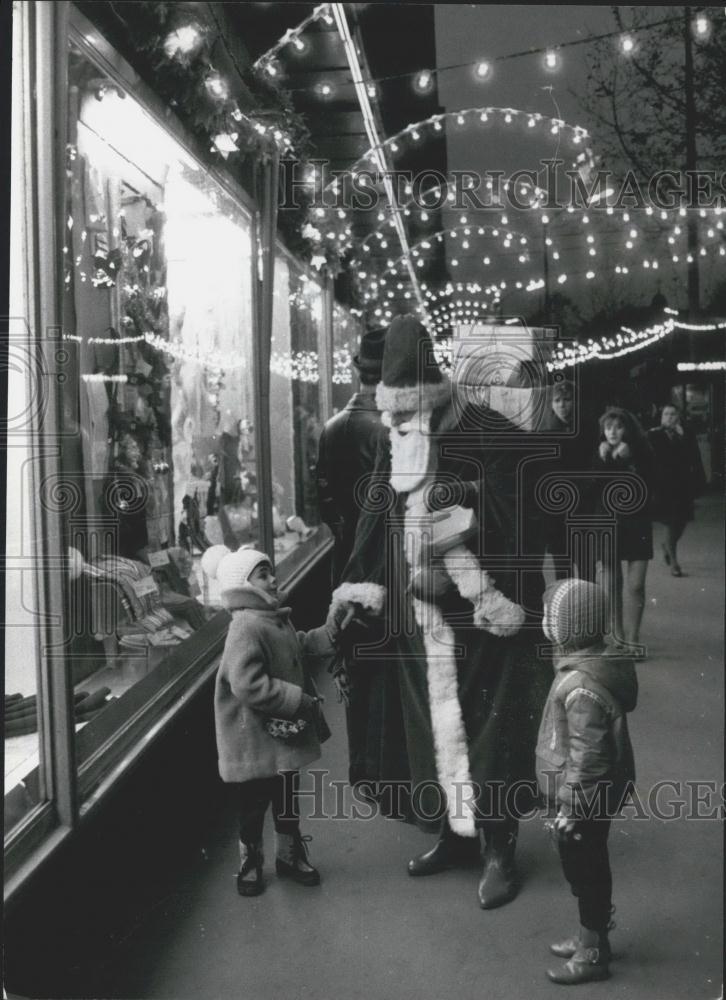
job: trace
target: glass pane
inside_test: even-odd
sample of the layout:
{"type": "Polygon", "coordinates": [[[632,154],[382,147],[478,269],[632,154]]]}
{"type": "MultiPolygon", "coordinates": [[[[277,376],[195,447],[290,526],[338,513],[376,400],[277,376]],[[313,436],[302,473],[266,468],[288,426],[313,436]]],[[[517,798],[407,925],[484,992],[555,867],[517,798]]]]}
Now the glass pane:
{"type": "Polygon", "coordinates": [[[68,540],[74,562],[69,584],[74,630],[70,641],[78,727],[88,728],[76,738],[80,762],[166,683],[174,671],[156,669],[169,660],[177,671],[185,659],[177,653],[220,607],[216,584],[202,573],[201,555],[209,545],[223,542],[233,548],[258,538],[252,349],[251,229],[244,211],[153,117],[78,51],[70,49],[64,323],[75,368],[64,389],[65,426],[79,429],[62,444],[65,476],[77,484],[78,504],[68,519],[68,540]]]}
{"type": "MultiPolygon", "coordinates": [[[[15,824],[46,797],[41,781],[38,700],[38,630],[39,620],[33,585],[33,565],[27,565],[27,556],[34,551],[30,521],[33,491],[30,456],[23,437],[9,436],[7,453],[5,615],[4,643],[5,671],[4,726],[5,831],[7,835],[15,824]]],[[[27,360],[26,351],[16,351],[11,343],[8,370],[8,412],[11,428],[14,422],[11,415],[29,413],[25,381],[27,360]]]]}
{"type": "Polygon", "coordinates": [[[328,535],[328,528],[321,525],[317,502],[316,471],[318,441],[322,427],[319,386],[319,339],[322,335],[323,294],[320,287],[292,263],[279,256],[276,261],[271,356],[271,457],[273,474],[275,554],[278,571],[283,581],[303,562],[328,535]]]}
{"type": "Polygon", "coordinates": [[[333,314],[333,354],[332,395],[333,411],[337,412],[344,408],[356,389],[352,359],[357,354],[359,342],[364,328],[362,323],[350,311],[335,303],[333,314]]]}

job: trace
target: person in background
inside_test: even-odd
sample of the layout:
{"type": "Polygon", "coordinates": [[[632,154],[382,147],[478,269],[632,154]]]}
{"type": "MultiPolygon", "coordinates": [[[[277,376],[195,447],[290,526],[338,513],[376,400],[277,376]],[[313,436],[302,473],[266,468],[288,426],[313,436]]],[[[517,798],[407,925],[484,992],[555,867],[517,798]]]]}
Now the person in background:
{"type": "Polygon", "coordinates": [[[305,839],[300,833],[296,791],[299,769],[320,758],[320,742],[330,735],[319,708],[319,700],[308,671],[313,662],[329,662],[354,611],[340,602],[331,609],[325,625],[307,632],[296,632],[289,619],[290,609],[282,606],[269,556],[252,548],[231,552],[220,545],[206,550],[201,562],[206,573],[219,582],[221,601],[233,614],[215,684],[214,705],[219,774],[224,782],[235,784],[238,799],[240,868],[237,877],[237,890],[241,896],[255,896],[263,892],[263,829],[266,810],[271,804],[276,836],[276,869],[278,876],[289,878],[306,887],[320,883],[320,873],[310,864],[305,839]]]}
{"type": "Polygon", "coordinates": [[[648,437],[655,456],[654,475],[654,518],[665,525],[665,535],[662,547],[664,558],[674,577],[683,576],[677,555],[677,545],[684,532],[686,524],[694,518],[694,499],[703,492],[706,482],[698,444],[693,434],[682,426],[680,409],[673,404],[667,404],[662,409],[660,426],[649,431],[648,437]]]}
{"type": "MultiPolygon", "coordinates": [[[[558,437],[559,456],[552,461],[547,473],[560,475],[564,479],[572,473],[572,481],[581,498],[578,509],[581,514],[583,505],[588,503],[586,482],[576,474],[590,469],[593,442],[591,434],[587,433],[578,420],[575,411],[575,400],[574,385],[568,381],[560,381],[552,387],[550,407],[543,420],[541,432],[558,437]]],[[[541,516],[544,545],[552,558],[556,579],[563,579],[573,574],[572,556],[568,554],[566,514],[542,511],[541,516]]],[[[595,566],[578,566],[579,577],[594,580],[595,566]]]]}
{"type": "Polygon", "coordinates": [[[622,809],[636,777],[626,715],[636,707],[638,686],[633,660],[616,656],[602,641],[607,617],[605,595],[598,585],[570,578],[552,585],[544,594],[543,631],[555,647],[555,675],[543,714],[536,747],[538,780],[543,795],[557,813],[552,826],[557,839],[563,872],[578,903],[580,929],[577,935],[550,945],[552,953],[567,960],[560,969],[547,971],[551,981],[565,986],[607,979],[611,955],[608,932],[612,927],[612,882],[607,843],[612,818],[622,809]]]}
{"type": "Polygon", "coordinates": [[[373,469],[379,442],[387,433],[381,422],[381,416],[375,402],[375,389],[380,377],[386,329],[377,329],[365,333],[361,338],[359,352],[352,360],[359,375],[360,387],[342,410],[327,421],[320,436],[317,469],[318,498],[321,518],[331,528],[334,538],[334,547],[332,569],[332,587],[338,586],[342,572],[352,552],[359,512],[356,496],[356,483],[373,469]]]}
{"type": "MultiPolygon", "coordinates": [[[[649,559],[653,558],[652,523],[650,511],[650,497],[653,473],[653,452],[644,432],[633,414],[619,407],[609,407],[599,419],[601,438],[594,464],[596,471],[609,473],[616,484],[620,472],[636,473],[642,481],[644,495],[641,503],[631,512],[616,515],[614,550],[604,555],[600,564],[602,585],[611,602],[611,637],[614,642],[629,648],[639,643],[641,625],[645,602],[645,583],[649,559]],[[626,563],[625,574],[621,564],[626,563]]],[[[603,502],[603,490],[599,490],[600,513],[604,511],[603,502]]]]}

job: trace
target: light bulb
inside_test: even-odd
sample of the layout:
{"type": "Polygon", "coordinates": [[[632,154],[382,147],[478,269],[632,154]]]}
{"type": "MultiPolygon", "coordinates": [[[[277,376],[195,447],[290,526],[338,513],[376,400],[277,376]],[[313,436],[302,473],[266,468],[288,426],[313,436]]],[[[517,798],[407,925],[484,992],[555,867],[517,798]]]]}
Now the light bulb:
{"type": "Polygon", "coordinates": [[[549,70],[554,70],[558,68],[559,62],[559,55],[553,50],[549,50],[545,53],[544,62],[545,68],[549,70]]]}
{"type": "Polygon", "coordinates": [[[491,71],[491,67],[489,63],[485,61],[481,61],[476,64],[475,71],[477,78],[482,80],[487,78],[491,71]]]}
{"type": "Polygon", "coordinates": [[[635,50],[635,41],[632,35],[626,34],[621,37],[620,46],[621,50],[624,54],[629,55],[635,50]]]}
{"type": "Polygon", "coordinates": [[[432,73],[428,70],[423,70],[418,73],[414,79],[414,86],[420,93],[424,93],[431,89],[433,82],[433,78],[432,73]]]}

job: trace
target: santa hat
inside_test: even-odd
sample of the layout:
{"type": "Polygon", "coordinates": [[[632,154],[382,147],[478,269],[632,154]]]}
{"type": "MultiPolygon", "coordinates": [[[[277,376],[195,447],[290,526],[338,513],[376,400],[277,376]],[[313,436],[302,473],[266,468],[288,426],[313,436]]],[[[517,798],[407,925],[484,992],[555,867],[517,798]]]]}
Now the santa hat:
{"type": "Polygon", "coordinates": [[[433,342],[424,326],[411,313],[394,318],[388,330],[383,351],[382,378],[376,390],[376,401],[379,410],[390,413],[436,409],[450,400],[451,387],[448,378],[442,373],[435,358],[433,342]]]}
{"type": "Polygon", "coordinates": [[[203,559],[203,568],[207,573],[218,581],[221,601],[228,609],[239,606],[240,592],[244,592],[250,576],[255,569],[263,563],[272,564],[268,555],[253,548],[241,548],[234,552],[227,550],[221,553],[218,551],[224,546],[215,546],[205,552],[203,559]],[[205,556],[208,562],[204,565],[205,556]]]}
{"type": "Polygon", "coordinates": [[[579,648],[591,645],[601,639],[606,629],[606,602],[604,592],[600,586],[583,580],[573,578],[559,581],[547,588],[543,597],[545,609],[544,618],[544,629],[546,635],[554,644],[579,648]]]}

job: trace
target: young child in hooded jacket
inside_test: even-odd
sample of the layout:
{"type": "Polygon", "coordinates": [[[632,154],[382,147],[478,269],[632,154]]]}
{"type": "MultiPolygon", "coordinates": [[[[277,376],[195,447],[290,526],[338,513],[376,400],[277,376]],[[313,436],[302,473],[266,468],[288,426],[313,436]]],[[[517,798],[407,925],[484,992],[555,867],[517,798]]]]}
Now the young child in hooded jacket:
{"type": "Polygon", "coordinates": [[[543,713],[537,744],[537,769],[540,788],[551,805],[558,809],[554,823],[564,875],[578,901],[580,933],[550,946],[553,953],[568,960],[560,969],[547,971],[550,979],[559,984],[579,984],[609,977],[612,880],[607,843],[612,818],[623,806],[636,775],[626,715],[636,707],[638,685],[633,661],[616,654],[602,642],[607,620],[604,592],[595,584],[576,579],[566,579],[545,590],[543,627],[546,637],[559,648],[555,660],[555,676],[543,713]]]}
{"type": "Polygon", "coordinates": [[[263,892],[263,828],[266,811],[271,804],[276,838],[276,873],[307,886],[319,885],[320,874],[310,863],[305,843],[311,838],[301,837],[297,801],[297,780],[302,767],[320,758],[321,716],[315,689],[306,670],[317,662],[327,666],[336,655],[336,642],[352,616],[352,609],[344,604],[333,604],[325,625],[305,633],[295,631],[290,621],[290,609],[282,606],[269,556],[250,548],[230,552],[214,546],[202,557],[204,571],[218,580],[222,602],[233,615],[216,679],[214,701],[219,774],[224,782],[235,784],[238,803],[240,867],[237,877],[238,894],[251,897],[263,892]],[[285,720],[295,723],[302,730],[292,738],[281,738],[270,733],[285,727],[285,720]]]}

